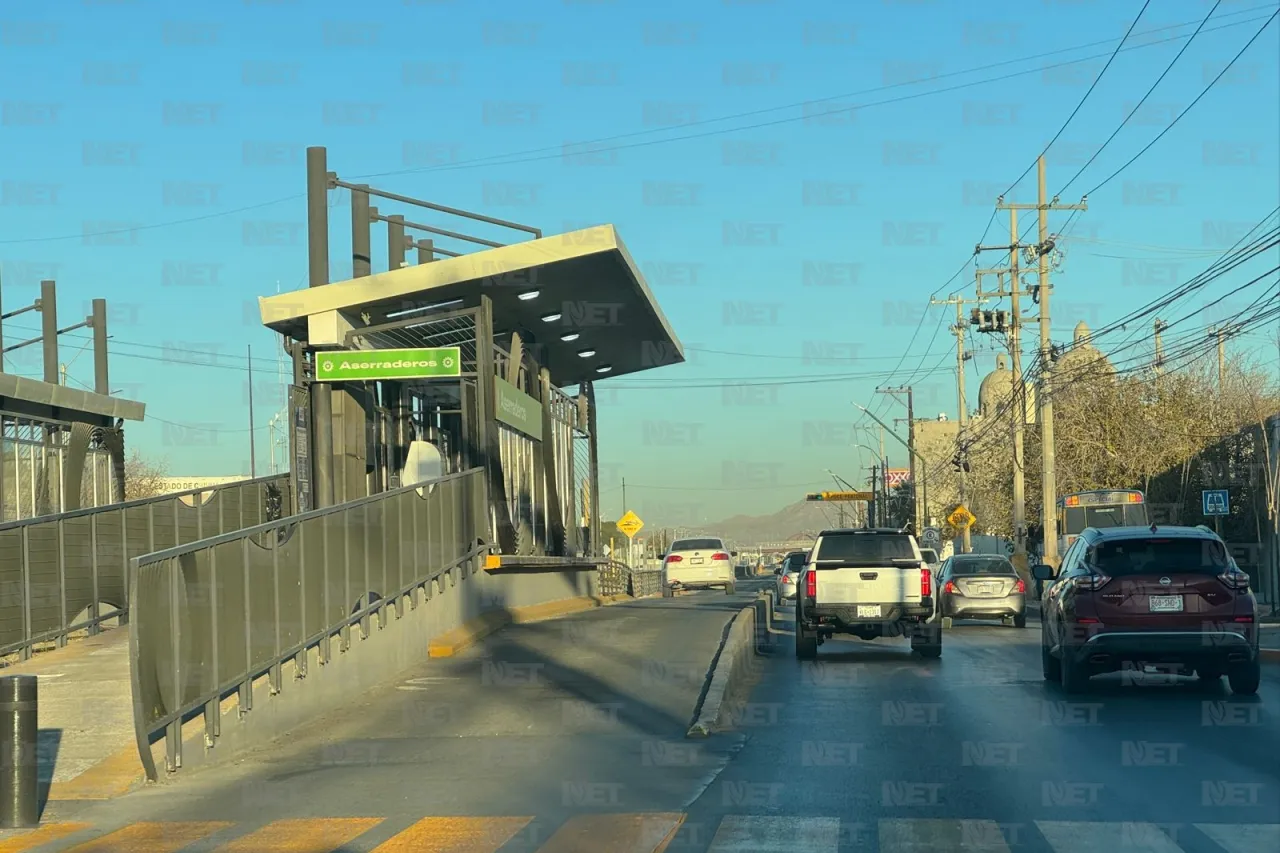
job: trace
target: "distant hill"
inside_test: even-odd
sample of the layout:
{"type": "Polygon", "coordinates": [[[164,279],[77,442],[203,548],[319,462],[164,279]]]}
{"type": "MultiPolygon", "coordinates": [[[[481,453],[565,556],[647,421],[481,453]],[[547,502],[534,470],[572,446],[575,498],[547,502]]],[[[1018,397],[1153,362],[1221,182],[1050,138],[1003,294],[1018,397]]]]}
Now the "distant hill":
{"type": "Polygon", "coordinates": [[[839,514],[836,505],[802,501],[787,506],[772,514],[759,516],[738,515],[706,527],[707,531],[720,535],[740,545],[753,545],[771,542],[781,542],[811,538],[820,530],[838,524],[839,514]]]}

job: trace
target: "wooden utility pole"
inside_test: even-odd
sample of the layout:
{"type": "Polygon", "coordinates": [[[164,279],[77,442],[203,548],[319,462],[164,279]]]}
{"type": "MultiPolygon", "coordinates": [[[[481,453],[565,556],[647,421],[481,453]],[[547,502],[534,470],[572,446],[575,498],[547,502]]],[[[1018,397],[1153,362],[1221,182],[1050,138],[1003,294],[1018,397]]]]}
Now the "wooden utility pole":
{"type": "Polygon", "coordinates": [[[905,394],[907,398],[907,419],[909,430],[908,434],[909,476],[911,486],[912,518],[916,535],[919,535],[923,528],[924,515],[927,511],[927,494],[917,478],[914,407],[913,402],[913,390],[911,385],[894,389],[883,389],[881,393],[894,394],[905,394]]]}
{"type": "MultiPolygon", "coordinates": [[[[1051,201],[1047,200],[1045,162],[1043,154],[1037,160],[1038,188],[1038,202],[1034,205],[1005,204],[1001,198],[998,209],[1009,209],[1014,216],[1018,209],[1036,210],[1038,217],[1038,239],[1033,251],[1038,263],[1038,285],[1034,295],[1039,304],[1039,355],[1040,365],[1038,395],[1039,412],[1037,420],[1040,430],[1042,454],[1042,483],[1041,524],[1043,532],[1043,562],[1056,568],[1058,562],[1056,524],[1056,468],[1052,380],[1052,355],[1050,302],[1052,287],[1049,275],[1049,256],[1056,247],[1048,232],[1047,215],[1050,210],[1084,211],[1088,209],[1084,199],[1079,204],[1061,205],[1056,197],[1051,201]]],[[[1017,243],[1016,227],[1012,242],[1017,243]]]]}
{"type": "Polygon", "coordinates": [[[1163,331],[1167,328],[1167,324],[1156,317],[1153,324],[1155,353],[1153,367],[1154,371],[1157,376],[1163,372],[1164,359],[1163,354],[1162,335],[1163,331]]]}

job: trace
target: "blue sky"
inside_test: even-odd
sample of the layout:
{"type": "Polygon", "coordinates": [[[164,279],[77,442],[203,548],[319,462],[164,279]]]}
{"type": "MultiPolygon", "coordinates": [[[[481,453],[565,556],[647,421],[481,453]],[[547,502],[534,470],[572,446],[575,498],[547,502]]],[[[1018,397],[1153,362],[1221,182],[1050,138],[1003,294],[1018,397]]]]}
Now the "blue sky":
{"type": "MultiPolygon", "coordinates": [[[[89,298],[110,300],[113,387],[148,404],[148,423],[129,428],[129,444],[186,475],[248,471],[247,346],[253,346],[259,473],[268,467],[266,423],[282,401],[274,373],[277,339],[256,323],[256,297],[305,285],[303,148],[325,144],[333,171],[395,191],[559,231],[607,221],[616,225],[686,347],[689,364],[601,383],[604,511],[620,512],[623,476],[630,505],[648,520],[712,520],[731,513],[770,511],[830,482],[825,469],[861,481],[871,456],[851,443],[857,400],[885,419],[906,413],[875,387],[912,383],[919,414],[956,413],[951,308],[927,306],[953,289],[972,297],[972,268],[941,291],[984,233],[995,198],[1029,166],[1074,109],[1143,4],[1097,0],[962,2],[494,2],[248,0],[244,2],[95,2],[7,5],[0,19],[0,90],[3,94],[0,260],[5,311],[30,303],[42,278],[58,279],[61,325],[78,321],[89,298]],[[561,144],[612,137],[595,166],[563,162],[561,144]],[[769,246],[727,245],[726,222],[772,236],[769,246]],[[718,384],[734,378],[766,383],[735,395],[718,384]],[[805,267],[832,273],[824,285],[805,278],[805,267]],[[85,238],[83,234],[142,226],[131,233],[85,238]],[[740,116],[684,128],[659,125],[740,116]]],[[[1278,26],[1274,21],[1223,80],[1152,149],[1088,200],[1089,212],[1073,219],[1055,281],[1054,339],[1065,342],[1079,319],[1098,327],[1189,278],[1280,202],[1278,26]]],[[[1186,107],[1275,10],[1275,4],[1225,1],[1146,104],[1061,197],[1073,203],[1140,150],[1186,107]]],[[[1186,42],[1182,39],[1120,53],[1047,156],[1049,190],[1056,193],[1104,141],[1186,42]]],[[[1209,10],[1211,1],[1158,0],[1137,25],[1131,46],[1191,33],[1209,10]]],[[[92,354],[78,332],[65,337],[62,354],[72,384],[92,383],[92,354]]],[[[978,351],[968,374],[970,401],[994,360],[995,339],[970,336],[978,351]]],[[[1250,278],[1242,271],[1181,302],[1172,316],[1190,313],[1250,278]]],[[[1255,287],[1181,324],[1187,335],[1258,296],[1255,287]]],[[[342,207],[333,219],[333,277],[351,272],[342,207]]],[[[1230,343],[1276,363],[1277,344],[1258,331],[1230,343]]],[[[30,348],[6,356],[6,371],[38,375],[40,353],[30,348]]],[[[34,335],[35,314],[5,322],[6,343],[34,335]]],[[[985,242],[1007,242],[1008,214],[998,214],[985,242]]],[[[1034,169],[1009,198],[1034,201],[1034,169]]],[[[1069,214],[1051,214],[1050,230],[1063,229],[1069,214]]],[[[905,457],[889,438],[891,461],[905,457]]]]}

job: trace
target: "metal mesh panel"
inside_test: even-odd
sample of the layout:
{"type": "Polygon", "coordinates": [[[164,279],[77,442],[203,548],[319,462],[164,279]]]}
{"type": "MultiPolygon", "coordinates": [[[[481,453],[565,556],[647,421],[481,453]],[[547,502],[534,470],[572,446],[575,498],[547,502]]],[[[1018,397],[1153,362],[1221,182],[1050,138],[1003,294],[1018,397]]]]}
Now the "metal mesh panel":
{"type": "Polygon", "coordinates": [[[372,331],[362,329],[349,335],[349,341],[360,341],[365,348],[378,349],[438,347],[459,347],[461,368],[464,373],[476,371],[476,344],[475,321],[472,315],[425,320],[393,328],[376,328],[372,331]]]}
{"type": "MultiPolygon", "coordinates": [[[[64,464],[68,456],[70,435],[68,424],[41,421],[1,414],[3,424],[3,439],[0,443],[0,463],[4,490],[0,495],[0,521],[20,520],[67,511],[62,485],[69,480],[64,464]]],[[[96,443],[91,445],[85,457],[81,486],[81,507],[96,507],[110,504],[114,495],[114,472],[107,450],[96,443]]]]}

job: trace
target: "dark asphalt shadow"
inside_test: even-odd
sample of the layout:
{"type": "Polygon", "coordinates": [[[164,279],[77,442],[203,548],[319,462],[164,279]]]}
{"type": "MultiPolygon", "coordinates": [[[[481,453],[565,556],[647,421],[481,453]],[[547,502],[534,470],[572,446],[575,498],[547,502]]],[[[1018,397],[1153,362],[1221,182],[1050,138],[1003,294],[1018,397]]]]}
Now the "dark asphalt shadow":
{"type": "Polygon", "coordinates": [[[39,729],[37,735],[37,759],[38,763],[37,782],[38,813],[42,815],[47,804],[52,781],[55,771],[62,738],[62,729],[49,728],[51,729],[39,729]]]}

